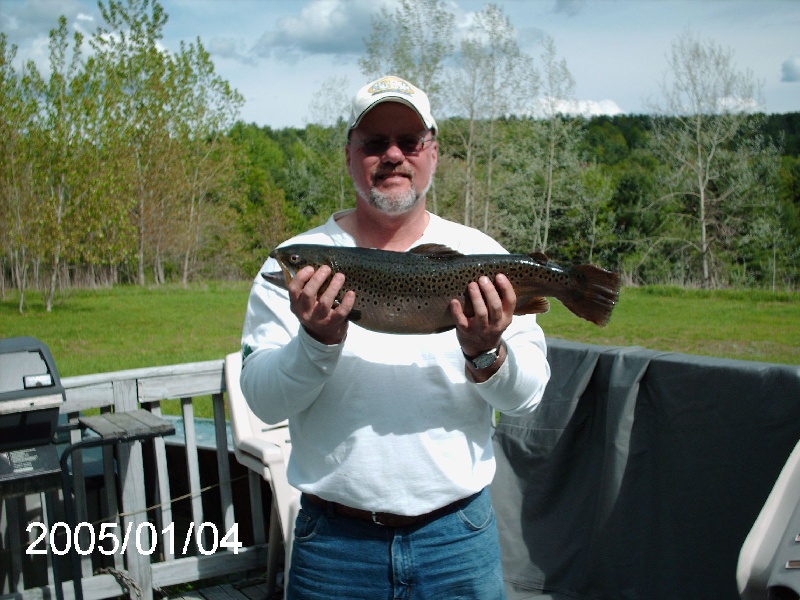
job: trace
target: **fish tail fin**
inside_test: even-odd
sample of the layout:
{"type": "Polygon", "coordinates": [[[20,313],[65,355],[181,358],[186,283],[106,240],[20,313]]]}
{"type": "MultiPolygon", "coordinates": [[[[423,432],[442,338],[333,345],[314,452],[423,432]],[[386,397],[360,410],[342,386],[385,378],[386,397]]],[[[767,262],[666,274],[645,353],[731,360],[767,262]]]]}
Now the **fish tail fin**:
{"type": "Polygon", "coordinates": [[[620,284],[618,273],[608,271],[592,264],[576,265],[569,269],[570,282],[569,289],[559,300],[571,311],[578,316],[594,323],[602,327],[606,325],[619,298],[620,284]]]}

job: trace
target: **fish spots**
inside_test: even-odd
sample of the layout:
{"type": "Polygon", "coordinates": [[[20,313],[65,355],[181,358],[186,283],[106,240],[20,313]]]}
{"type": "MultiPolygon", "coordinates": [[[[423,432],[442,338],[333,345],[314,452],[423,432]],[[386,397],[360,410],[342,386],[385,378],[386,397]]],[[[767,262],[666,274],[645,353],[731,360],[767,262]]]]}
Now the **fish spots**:
{"type": "Polygon", "coordinates": [[[498,273],[504,273],[516,290],[518,314],[547,310],[544,296],[553,296],[565,303],[576,314],[599,324],[607,320],[609,312],[605,307],[596,308],[597,301],[592,298],[608,289],[607,295],[618,294],[619,280],[608,277],[614,275],[595,267],[581,271],[582,266],[565,268],[551,262],[543,255],[534,256],[497,254],[464,255],[438,247],[403,253],[353,248],[307,245],[298,245],[273,251],[283,268],[295,263],[299,256],[302,263],[316,265],[329,264],[334,272],[342,272],[345,276],[345,291],[352,290],[356,295],[355,313],[360,315],[359,324],[368,329],[399,333],[428,333],[448,330],[454,326],[449,307],[451,300],[457,299],[468,309],[468,284],[485,276],[494,281],[498,273]],[[569,305],[573,298],[579,299],[569,305]]]}

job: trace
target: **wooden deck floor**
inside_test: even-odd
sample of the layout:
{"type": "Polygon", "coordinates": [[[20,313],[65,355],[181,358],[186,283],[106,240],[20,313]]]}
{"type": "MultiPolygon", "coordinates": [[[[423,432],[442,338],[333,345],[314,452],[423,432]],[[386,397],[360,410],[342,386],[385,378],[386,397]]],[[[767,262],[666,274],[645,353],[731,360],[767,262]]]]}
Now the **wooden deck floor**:
{"type": "Polygon", "coordinates": [[[258,579],[251,579],[235,583],[226,583],[213,585],[205,588],[184,593],[170,597],[170,600],[283,600],[283,588],[278,588],[271,596],[267,597],[267,587],[263,578],[258,579]]]}

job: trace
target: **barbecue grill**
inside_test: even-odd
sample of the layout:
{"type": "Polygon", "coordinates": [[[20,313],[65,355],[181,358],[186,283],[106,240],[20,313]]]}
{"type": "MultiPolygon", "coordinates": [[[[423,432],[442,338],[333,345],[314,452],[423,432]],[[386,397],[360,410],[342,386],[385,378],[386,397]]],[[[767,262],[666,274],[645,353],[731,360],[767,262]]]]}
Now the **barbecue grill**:
{"type": "MultiPolygon", "coordinates": [[[[59,423],[59,411],[67,398],[52,355],[47,345],[32,337],[0,339],[0,499],[43,492],[47,498],[45,503],[48,523],[55,523],[54,509],[58,499],[58,491],[62,491],[65,522],[70,531],[76,528],[73,494],[73,475],[70,468],[70,459],[75,451],[146,440],[174,433],[174,425],[144,409],[79,417],[76,423],[67,425],[65,429],[78,428],[81,432],[81,439],[66,446],[59,456],[56,433],[59,423]],[[91,430],[92,435],[82,435],[91,430]]],[[[80,557],[75,547],[69,550],[75,599],[83,600],[80,557]]],[[[57,560],[52,560],[56,600],[63,600],[63,590],[57,560]]]]}
{"type": "Polygon", "coordinates": [[[59,488],[61,473],[56,443],[54,438],[58,422],[59,408],[66,398],[53,357],[47,345],[32,337],[0,339],[0,498],[36,493],[59,488]]]}

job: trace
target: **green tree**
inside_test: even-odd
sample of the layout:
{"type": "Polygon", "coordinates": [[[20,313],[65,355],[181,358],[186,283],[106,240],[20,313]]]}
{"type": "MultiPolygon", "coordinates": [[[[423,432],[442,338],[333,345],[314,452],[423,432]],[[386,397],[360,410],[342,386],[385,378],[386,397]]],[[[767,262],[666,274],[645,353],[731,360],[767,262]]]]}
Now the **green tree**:
{"type": "Polygon", "coordinates": [[[346,121],[350,114],[350,82],[346,76],[333,76],[324,80],[315,94],[309,106],[310,117],[309,122],[325,127],[339,127],[342,121],[346,121]]]}
{"type": "Polygon", "coordinates": [[[778,197],[780,201],[785,207],[784,211],[786,215],[786,226],[796,244],[800,244],[800,156],[790,156],[784,155],[781,159],[781,163],[779,172],[778,197]]]}
{"type": "Polygon", "coordinates": [[[233,125],[244,100],[227,82],[216,74],[213,62],[198,38],[194,44],[183,44],[174,62],[176,73],[173,134],[182,148],[183,177],[180,204],[183,214],[183,229],[180,239],[184,240],[181,281],[186,287],[191,272],[195,269],[198,256],[208,236],[214,237],[213,230],[232,220],[224,217],[235,192],[235,148],[230,142],[227,133],[233,125]],[[215,196],[225,196],[227,201],[208,202],[215,196]]]}
{"type": "MultiPolygon", "coordinates": [[[[583,194],[573,207],[575,214],[575,231],[584,235],[574,235],[573,240],[579,243],[577,249],[569,253],[573,256],[579,255],[589,262],[595,262],[597,251],[613,248],[613,236],[614,214],[611,204],[614,188],[612,178],[601,166],[595,164],[583,169],[581,173],[581,187],[583,194]]],[[[608,256],[603,256],[603,264],[608,264],[608,256]]]]}
{"type": "Polygon", "coordinates": [[[449,97],[451,111],[464,116],[464,129],[458,132],[464,156],[464,223],[473,226],[477,212],[475,202],[478,187],[477,162],[480,154],[483,158],[484,186],[484,200],[481,223],[484,231],[489,231],[492,200],[494,166],[499,138],[497,131],[498,120],[521,109],[520,99],[535,95],[538,81],[531,59],[520,51],[516,38],[516,32],[508,18],[497,5],[491,4],[476,15],[473,25],[461,43],[461,49],[458,59],[459,67],[455,72],[449,87],[453,92],[449,97]]]}
{"type": "Polygon", "coordinates": [[[576,119],[557,115],[548,120],[529,119],[509,121],[510,127],[499,155],[498,204],[502,209],[499,228],[503,236],[508,236],[510,245],[518,251],[559,252],[559,260],[570,258],[567,254],[579,246],[572,239],[585,233],[574,228],[574,220],[583,191],[581,187],[581,165],[578,152],[578,137],[564,136],[554,140],[553,133],[572,131],[579,126],[576,119]],[[554,126],[552,120],[559,121],[554,126]]]}
{"type": "Polygon", "coordinates": [[[540,96],[530,98],[526,110],[537,117],[518,121],[514,124],[501,151],[503,170],[503,201],[504,215],[502,228],[528,251],[548,252],[551,247],[564,251],[570,247],[572,236],[583,234],[571,227],[572,205],[582,197],[580,172],[581,168],[580,150],[583,131],[578,119],[562,114],[573,99],[575,83],[564,60],[557,60],[555,45],[552,39],[546,38],[539,67],[540,77],[540,96]]]}
{"type": "Polygon", "coordinates": [[[40,82],[40,124],[31,134],[37,138],[38,174],[37,180],[41,186],[39,197],[41,204],[37,228],[41,233],[40,253],[49,265],[50,275],[46,304],[46,310],[51,312],[63,259],[75,257],[79,251],[82,218],[81,209],[86,206],[91,174],[89,159],[91,152],[88,125],[93,124],[92,111],[87,109],[91,104],[91,86],[88,80],[81,57],[83,37],[78,31],[74,35],[73,46],[70,52],[66,18],[61,16],[57,28],[50,31],[50,73],[48,82],[40,82]]]}
{"type": "Polygon", "coordinates": [[[282,241],[305,228],[306,222],[291,203],[287,202],[283,189],[275,180],[276,176],[285,172],[286,158],[281,147],[273,137],[269,128],[260,128],[253,124],[247,125],[239,122],[231,130],[231,141],[241,150],[237,155],[237,171],[240,186],[247,192],[238,198],[239,203],[234,206],[237,212],[239,228],[243,234],[237,261],[243,273],[250,277],[261,267],[270,251],[282,241]]]}
{"type": "Polygon", "coordinates": [[[153,259],[158,283],[162,251],[174,242],[179,214],[175,209],[177,199],[173,183],[181,179],[180,146],[171,139],[171,118],[177,98],[175,91],[175,70],[171,57],[158,47],[168,16],[157,0],[110,0],[98,5],[106,25],[99,27],[92,40],[99,70],[106,81],[104,93],[110,95],[106,101],[109,111],[105,123],[113,132],[113,152],[121,154],[118,160],[131,165],[125,172],[133,179],[121,188],[130,192],[129,209],[137,230],[137,280],[140,285],[145,285],[145,262],[148,255],[153,259]]]}
{"type": "MultiPolygon", "coordinates": [[[[28,132],[33,130],[38,109],[37,98],[32,85],[40,75],[31,61],[25,65],[22,72],[18,73],[12,65],[18,47],[9,43],[6,35],[0,32],[0,135],[0,215],[0,250],[4,259],[0,263],[0,268],[7,256],[13,285],[20,291],[19,311],[23,313],[28,279],[28,271],[34,240],[31,230],[36,213],[34,184],[35,180],[35,152],[28,132]]],[[[0,273],[4,281],[6,274],[0,273]]]]}
{"type": "Polygon", "coordinates": [[[719,285],[725,262],[720,254],[734,237],[742,234],[746,225],[742,217],[748,204],[752,205],[754,197],[764,195],[758,178],[749,175],[754,159],[767,148],[758,134],[758,121],[747,114],[757,105],[757,88],[751,72],[737,70],[732,53],[711,41],[702,41],[688,32],[680,35],[673,44],[669,60],[669,78],[663,83],[664,105],[654,107],[662,117],[657,119],[651,140],[654,153],[664,164],[671,165],[666,183],[668,191],[664,198],[686,199],[683,209],[670,216],[678,221],[674,229],[679,235],[685,231],[685,242],[699,254],[700,279],[705,287],[719,285]]]}
{"type": "Polygon", "coordinates": [[[372,31],[366,41],[366,56],[358,61],[364,75],[373,78],[391,74],[404,78],[427,92],[435,113],[442,100],[445,61],[452,54],[455,18],[447,2],[440,0],[399,0],[399,5],[392,12],[387,6],[383,6],[377,16],[372,18],[372,31]]]}
{"type": "Polygon", "coordinates": [[[539,250],[546,252],[548,246],[555,192],[559,176],[571,166],[572,151],[577,137],[577,129],[574,121],[562,117],[564,103],[574,98],[575,83],[564,59],[557,60],[554,41],[548,37],[544,43],[544,52],[542,56],[543,82],[543,97],[542,108],[547,124],[545,164],[545,178],[544,201],[541,214],[539,231],[536,236],[539,250]]]}
{"type": "Polygon", "coordinates": [[[323,82],[310,107],[312,114],[312,122],[306,128],[305,142],[309,149],[309,157],[314,161],[311,167],[315,174],[315,181],[310,181],[311,188],[308,196],[318,198],[320,204],[331,212],[341,210],[354,205],[355,201],[351,182],[347,171],[345,151],[347,121],[350,110],[350,99],[347,92],[349,85],[347,77],[331,77],[323,82]]]}
{"type": "Polygon", "coordinates": [[[657,195],[657,173],[660,165],[649,152],[640,149],[633,151],[617,171],[615,187],[611,203],[615,214],[614,232],[618,257],[617,265],[621,268],[625,277],[631,282],[640,284],[645,283],[648,274],[646,265],[651,265],[653,260],[653,252],[658,249],[657,241],[663,221],[654,207],[654,202],[657,195]]]}

